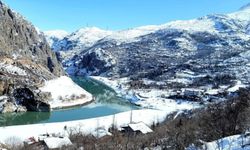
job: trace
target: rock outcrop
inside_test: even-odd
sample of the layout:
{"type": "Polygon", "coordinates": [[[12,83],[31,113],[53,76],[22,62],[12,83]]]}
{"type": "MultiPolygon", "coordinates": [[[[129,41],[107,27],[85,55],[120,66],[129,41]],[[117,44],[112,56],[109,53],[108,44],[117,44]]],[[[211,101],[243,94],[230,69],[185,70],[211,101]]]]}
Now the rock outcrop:
{"type": "Polygon", "coordinates": [[[5,103],[0,101],[0,112],[15,112],[28,110],[33,111],[49,111],[50,109],[48,102],[51,98],[50,94],[45,93],[41,93],[38,89],[43,85],[45,80],[50,80],[65,74],[63,69],[57,58],[55,53],[51,51],[51,50],[43,34],[40,34],[32,24],[27,21],[19,14],[13,11],[7,6],[0,1],[0,99],[7,96],[8,98],[5,103]]]}

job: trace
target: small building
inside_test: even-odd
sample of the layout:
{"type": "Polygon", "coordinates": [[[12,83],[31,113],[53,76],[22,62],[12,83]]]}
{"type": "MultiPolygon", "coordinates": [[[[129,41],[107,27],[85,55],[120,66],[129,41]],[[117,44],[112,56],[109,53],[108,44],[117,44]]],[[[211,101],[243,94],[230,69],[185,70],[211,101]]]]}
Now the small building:
{"type": "Polygon", "coordinates": [[[138,134],[140,133],[145,134],[153,132],[153,130],[144,123],[142,122],[138,122],[140,123],[131,123],[126,126],[121,127],[120,131],[127,133],[132,133],[130,132],[138,134]]]}
{"type": "Polygon", "coordinates": [[[204,90],[192,88],[185,88],[187,89],[182,89],[183,91],[184,96],[199,96],[203,94],[204,90]]]}
{"type": "Polygon", "coordinates": [[[68,146],[72,145],[72,143],[68,137],[48,137],[44,139],[44,142],[48,149],[55,149],[60,148],[64,146],[68,146]]]}
{"type": "Polygon", "coordinates": [[[39,143],[48,149],[56,149],[60,148],[64,146],[68,146],[72,145],[72,143],[68,137],[57,136],[54,134],[41,134],[43,135],[39,135],[37,141],[39,143]]]}
{"type": "Polygon", "coordinates": [[[106,136],[112,136],[112,134],[108,131],[106,129],[100,128],[98,129],[96,129],[93,133],[92,131],[92,135],[96,138],[102,138],[106,136]]]}
{"type": "Polygon", "coordinates": [[[38,142],[39,141],[34,138],[36,137],[31,137],[29,138],[24,141],[24,145],[30,145],[34,144],[38,142]]]}
{"type": "Polygon", "coordinates": [[[206,91],[205,94],[208,95],[217,95],[223,92],[219,89],[210,89],[206,91]]]}

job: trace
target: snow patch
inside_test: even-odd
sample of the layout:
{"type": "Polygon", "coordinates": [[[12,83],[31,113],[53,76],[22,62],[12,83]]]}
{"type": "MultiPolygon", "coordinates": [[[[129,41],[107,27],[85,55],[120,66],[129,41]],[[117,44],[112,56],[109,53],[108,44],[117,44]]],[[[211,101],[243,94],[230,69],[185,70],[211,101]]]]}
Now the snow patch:
{"type": "Polygon", "coordinates": [[[241,135],[235,135],[227,137],[211,142],[208,142],[203,145],[203,148],[207,150],[245,150],[249,149],[250,140],[249,136],[241,135]]]}
{"type": "Polygon", "coordinates": [[[226,90],[229,92],[235,92],[241,88],[243,88],[247,86],[243,84],[242,83],[241,81],[237,81],[237,83],[232,87],[226,90]]]}
{"type": "Polygon", "coordinates": [[[45,82],[45,86],[40,88],[41,91],[46,92],[50,92],[52,96],[52,101],[48,103],[50,103],[52,109],[55,108],[71,107],[72,106],[80,105],[91,102],[93,100],[93,96],[89,93],[73,82],[69,77],[65,76],[60,76],[62,77],[53,80],[47,81],[45,82]]]}
{"type": "Polygon", "coordinates": [[[17,75],[26,76],[27,75],[26,71],[16,66],[9,64],[4,63],[0,63],[0,70],[8,72],[8,73],[17,75]]]}

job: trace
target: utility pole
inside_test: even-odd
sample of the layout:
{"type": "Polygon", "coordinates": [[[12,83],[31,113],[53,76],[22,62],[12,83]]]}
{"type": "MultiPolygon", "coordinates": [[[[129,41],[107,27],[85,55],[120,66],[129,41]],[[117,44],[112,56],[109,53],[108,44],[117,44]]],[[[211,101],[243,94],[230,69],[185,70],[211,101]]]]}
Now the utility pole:
{"type": "Polygon", "coordinates": [[[134,122],[133,121],[133,111],[131,107],[130,118],[130,123],[134,122]]]}

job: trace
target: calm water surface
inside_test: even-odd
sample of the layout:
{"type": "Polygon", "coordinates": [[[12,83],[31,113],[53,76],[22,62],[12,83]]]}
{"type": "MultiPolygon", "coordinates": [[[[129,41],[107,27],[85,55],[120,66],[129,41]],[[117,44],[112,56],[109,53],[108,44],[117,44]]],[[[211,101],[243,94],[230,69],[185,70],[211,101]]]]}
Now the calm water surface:
{"type": "Polygon", "coordinates": [[[0,114],[0,126],[21,125],[25,124],[44,123],[67,121],[83,119],[98,117],[115,114],[121,112],[128,111],[132,109],[138,109],[126,101],[125,99],[118,97],[116,93],[112,89],[105,85],[99,82],[86,77],[85,78],[81,77],[72,77],[73,80],[80,86],[90,93],[95,96],[96,100],[92,103],[85,106],[72,108],[70,109],[57,110],[50,112],[32,112],[18,113],[4,114],[0,114]]]}

